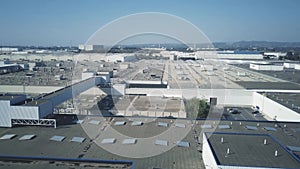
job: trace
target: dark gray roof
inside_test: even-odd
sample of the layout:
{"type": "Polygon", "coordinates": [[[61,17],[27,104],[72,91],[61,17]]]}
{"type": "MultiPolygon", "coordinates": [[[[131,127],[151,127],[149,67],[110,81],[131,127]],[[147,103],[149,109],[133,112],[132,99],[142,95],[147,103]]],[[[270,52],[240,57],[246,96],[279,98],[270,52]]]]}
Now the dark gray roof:
{"type": "Polygon", "coordinates": [[[281,146],[279,142],[275,139],[270,136],[263,134],[254,134],[232,133],[207,133],[208,138],[210,146],[213,150],[215,157],[220,165],[239,166],[255,167],[288,168],[299,168],[300,164],[285,148],[281,146]],[[278,156],[275,156],[275,151],[278,151],[278,156]],[[264,140],[266,140],[268,144],[264,144],[264,140]],[[223,137],[223,143],[220,142],[223,137]],[[229,153],[227,152],[229,148],[229,153]]]}
{"type": "MultiPolygon", "coordinates": [[[[274,127],[274,122],[261,122],[257,130],[246,130],[245,125],[256,126],[258,122],[243,121],[241,126],[238,121],[233,121],[231,126],[231,121],[209,121],[197,120],[197,124],[192,129],[183,140],[177,140],[182,141],[189,142],[190,147],[183,147],[175,146],[170,150],[156,156],[144,158],[127,158],[109,152],[94,143],[88,136],[82,128],[80,124],[76,124],[60,126],[57,128],[33,127],[0,128],[0,133],[5,134],[13,133],[18,136],[10,140],[0,140],[0,153],[7,155],[34,156],[44,156],[70,158],[94,158],[108,160],[134,160],[136,169],[143,168],[180,168],[182,169],[201,168],[205,167],[202,160],[202,145],[198,143],[202,136],[201,132],[205,131],[253,133],[254,134],[271,134],[284,145],[300,147],[300,136],[299,123],[282,123],[278,123],[277,131],[267,131],[262,127],[274,127]],[[68,142],[74,137],[82,137],[87,139],[83,143],[79,144],[68,142]],[[25,134],[33,134],[37,136],[31,140],[23,141],[17,140],[25,134]],[[48,140],[55,135],[67,137],[61,142],[57,142],[48,140]],[[214,127],[211,129],[202,129],[200,125],[209,124],[214,127]],[[231,129],[219,129],[218,125],[229,125],[231,129]]],[[[141,126],[131,126],[131,120],[123,117],[106,118],[107,121],[103,121],[98,125],[90,125],[88,126],[101,128],[101,125],[110,124],[116,130],[121,133],[133,138],[137,138],[138,143],[142,141],[140,138],[146,138],[156,136],[172,127],[176,130],[182,130],[182,128],[175,127],[175,119],[154,118],[150,119],[141,126]],[[114,121],[126,121],[125,126],[115,126],[114,121]],[[161,127],[157,126],[157,122],[164,122],[169,124],[168,127],[161,127]]],[[[83,125],[91,120],[101,120],[93,116],[89,120],[85,120],[83,125]]],[[[43,167],[53,168],[52,164],[43,164],[43,167]]],[[[143,117],[136,117],[135,121],[143,121],[143,117]]],[[[115,144],[120,144],[123,139],[117,139],[115,144]]],[[[196,121],[186,120],[190,123],[196,121]]],[[[99,130],[100,134],[105,131],[99,130]]],[[[266,159],[272,162],[273,159],[266,159]]],[[[155,146],[153,141],[151,144],[155,146]]],[[[253,156],[254,160],[257,157],[253,156]]],[[[34,167],[39,168],[40,166],[34,167]]]]}

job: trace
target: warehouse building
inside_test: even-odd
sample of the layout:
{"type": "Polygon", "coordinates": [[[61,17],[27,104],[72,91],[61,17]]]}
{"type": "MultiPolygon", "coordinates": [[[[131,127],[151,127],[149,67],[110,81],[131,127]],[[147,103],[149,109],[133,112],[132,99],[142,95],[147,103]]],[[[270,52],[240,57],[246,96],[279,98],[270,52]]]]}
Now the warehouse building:
{"type": "Polygon", "coordinates": [[[16,72],[21,70],[27,67],[29,65],[23,64],[23,65],[12,63],[8,60],[3,60],[5,61],[0,61],[0,74],[8,73],[12,72],[16,72]]]}
{"type": "Polygon", "coordinates": [[[78,46],[79,50],[80,50],[84,52],[105,52],[105,49],[103,45],[80,45],[78,46]]]}
{"type": "Polygon", "coordinates": [[[254,60],[258,60],[256,59],[260,60],[263,59],[263,55],[259,52],[253,51],[219,51],[221,52],[217,52],[217,55],[219,59],[239,59],[254,60]]]}
{"type": "Polygon", "coordinates": [[[281,71],[285,68],[284,67],[283,65],[272,64],[268,63],[264,64],[255,63],[251,63],[250,65],[250,69],[265,71],[281,71]]]}
{"type": "MultiPolygon", "coordinates": [[[[54,107],[72,98],[77,95],[93,87],[107,81],[100,76],[96,76],[81,81],[70,86],[65,87],[56,91],[49,93],[36,100],[32,100],[28,101],[25,95],[0,95],[0,127],[11,127],[14,125],[37,125],[56,126],[56,123],[54,119],[47,119],[48,116],[52,115],[53,111],[54,111],[54,107]]],[[[110,75],[104,75],[104,77],[108,77],[110,75]]]]}
{"type": "Polygon", "coordinates": [[[53,107],[51,102],[47,100],[39,100],[27,102],[26,99],[26,95],[4,95],[0,96],[0,126],[3,127],[12,127],[13,124],[19,123],[16,121],[21,120],[18,122],[25,122],[25,121],[30,122],[36,121],[38,123],[39,120],[44,118],[51,114],[53,111],[53,107]]]}

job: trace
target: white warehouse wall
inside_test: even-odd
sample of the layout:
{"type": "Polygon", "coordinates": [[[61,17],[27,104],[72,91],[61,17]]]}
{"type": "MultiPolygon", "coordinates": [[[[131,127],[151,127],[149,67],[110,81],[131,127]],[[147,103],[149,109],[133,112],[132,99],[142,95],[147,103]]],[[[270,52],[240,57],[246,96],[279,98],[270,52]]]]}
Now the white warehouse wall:
{"type": "MultiPolygon", "coordinates": [[[[222,168],[223,169],[276,169],[276,168],[264,167],[253,167],[239,166],[232,166],[218,165],[218,169],[222,168]]],[[[281,169],[279,168],[277,168],[277,169],[281,169]]]]}
{"type": "Polygon", "coordinates": [[[276,120],[280,121],[299,122],[300,122],[300,114],[278,103],[258,93],[254,92],[253,93],[253,106],[259,106],[261,111],[264,112],[262,113],[273,119],[276,115],[276,120]]]}
{"type": "Polygon", "coordinates": [[[202,156],[204,164],[206,169],[217,169],[218,167],[217,163],[214,156],[212,152],[206,136],[204,132],[203,134],[203,138],[202,149],[202,156]]]}
{"type": "Polygon", "coordinates": [[[39,119],[39,110],[38,106],[11,106],[10,110],[11,118],[12,119],[39,119]]]}
{"type": "Polygon", "coordinates": [[[11,120],[10,105],[10,101],[8,100],[1,100],[0,103],[0,127],[9,127],[13,126],[11,124],[11,120]]]}

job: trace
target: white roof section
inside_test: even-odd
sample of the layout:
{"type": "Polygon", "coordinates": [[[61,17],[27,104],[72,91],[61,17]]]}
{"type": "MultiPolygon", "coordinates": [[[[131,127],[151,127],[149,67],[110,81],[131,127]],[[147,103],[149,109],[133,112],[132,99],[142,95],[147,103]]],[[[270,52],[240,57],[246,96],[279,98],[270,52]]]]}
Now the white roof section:
{"type": "Polygon", "coordinates": [[[214,127],[212,125],[208,124],[204,125],[201,125],[201,128],[204,129],[212,129],[214,127]]]}
{"type": "Polygon", "coordinates": [[[143,125],[143,122],[139,121],[134,121],[130,124],[133,126],[139,126],[143,125]]]}
{"type": "Polygon", "coordinates": [[[85,139],[86,138],[80,137],[73,137],[70,141],[70,142],[74,142],[83,143],[85,139]]]}
{"type": "Polygon", "coordinates": [[[13,138],[17,135],[15,134],[7,134],[3,135],[0,139],[1,140],[8,140],[13,138]]]}
{"type": "Polygon", "coordinates": [[[50,139],[50,140],[55,141],[61,142],[66,138],[64,136],[60,136],[54,135],[56,136],[52,136],[50,139]]]}
{"type": "Polygon", "coordinates": [[[251,126],[247,125],[244,127],[249,130],[257,130],[259,129],[255,126],[251,126]]]}
{"type": "Polygon", "coordinates": [[[96,120],[92,120],[88,122],[90,123],[89,124],[99,125],[100,123],[100,121],[96,120]]]}
{"type": "Polygon", "coordinates": [[[186,125],[182,123],[175,123],[175,127],[184,128],[186,127],[186,125]]]}
{"type": "Polygon", "coordinates": [[[158,122],[157,126],[162,127],[168,127],[168,123],[164,122],[158,122]]]}
{"type": "Polygon", "coordinates": [[[113,144],[117,141],[116,140],[115,138],[106,138],[102,140],[101,143],[104,144],[113,144]]]}
{"type": "Polygon", "coordinates": [[[183,141],[177,141],[176,145],[177,143],[177,146],[182,147],[190,147],[190,146],[189,142],[183,141]]]}
{"type": "Polygon", "coordinates": [[[136,144],[137,140],[138,139],[132,138],[130,139],[124,139],[122,142],[122,144],[136,144]]]}
{"type": "Polygon", "coordinates": [[[25,135],[18,139],[21,140],[29,140],[33,139],[36,135],[32,135],[34,134],[30,135],[25,135]]]}
{"type": "Polygon", "coordinates": [[[161,140],[157,139],[156,141],[155,139],[155,145],[168,146],[168,141],[166,140],[161,140]]]}
{"type": "Polygon", "coordinates": [[[116,126],[122,126],[126,124],[126,122],[124,121],[117,121],[113,124],[116,126]]]}

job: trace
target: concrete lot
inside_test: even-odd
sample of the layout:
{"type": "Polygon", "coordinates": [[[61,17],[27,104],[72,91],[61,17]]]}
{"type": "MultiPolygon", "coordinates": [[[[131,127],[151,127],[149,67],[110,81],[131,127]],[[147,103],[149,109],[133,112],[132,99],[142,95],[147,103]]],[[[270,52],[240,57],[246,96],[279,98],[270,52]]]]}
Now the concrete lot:
{"type": "Polygon", "coordinates": [[[255,115],[251,113],[255,111],[256,110],[250,107],[237,107],[231,106],[233,107],[225,107],[224,110],[224,114],[229,115],[225,117],[228,120],[238,120],[236,121],[243,120],[260,121],[265,121],[264,115],[260,113],[261,114],[255,115]],[[230,108],[234,110],[236,110],[240,112],[241,113],[235,114],[233,114],[229,112],[229,110],[230,108]]]}

